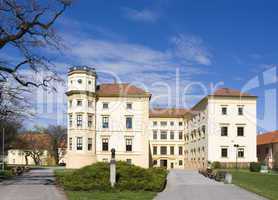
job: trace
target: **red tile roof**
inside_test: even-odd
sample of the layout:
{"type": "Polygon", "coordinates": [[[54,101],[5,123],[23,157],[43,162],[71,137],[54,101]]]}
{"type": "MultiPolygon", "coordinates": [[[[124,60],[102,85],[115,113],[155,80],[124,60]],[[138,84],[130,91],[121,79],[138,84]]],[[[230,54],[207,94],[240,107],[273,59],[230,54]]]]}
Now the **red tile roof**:
{"type": "Polygon", "coordinates": [[[97,86],[97,95],[100,96],[145,96],[150,97],[150,93],[149,93],[142,89],[130,84],[126,83],[119,84],[117,83],[109,84],[101,84],[97,86]]]}
{"type": "Polygon", "coordinates": [[[167,118],[177,118],[184,117],[184,116],[188,111],[189,113],[189,110],[181,108],[154,108],[152,109],[151,109],[149,113],[149,117],[154,118],[160,118],[158,117],[167,118]]]}
{"type": "Polygon", "coordinates": [[[227,88],[220,88],[215,91],[214,92],[212,95],[213,96],[254,96],[247,93],[239,91],[239,90],[227,88]]]}
{"type": "Polygon", "coordinates": [[[257,145],[270,144],[274,143],[278,143],[278,130],[277,130],[275,131],[274,131],[258,135],[257,136],[257,145]]]}

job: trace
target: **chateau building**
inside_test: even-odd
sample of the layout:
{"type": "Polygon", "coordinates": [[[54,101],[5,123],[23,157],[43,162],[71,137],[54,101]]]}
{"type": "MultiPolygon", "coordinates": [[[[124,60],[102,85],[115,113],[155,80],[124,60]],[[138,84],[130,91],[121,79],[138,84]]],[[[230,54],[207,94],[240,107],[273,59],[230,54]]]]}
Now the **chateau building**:
{"type": "Polygon", "coordinates": [[[219,89],[213,94],[205,97],[191,109],[149,109],[151,94],[133,85],[127,84],[96,84],[97,74],[93,68],[83,66],[70,68],[68,75],[68,89],[67,93],[68,99],[68,149],[66,160],[68,168],[79,168],[100,161],[109,162],[112,148],[116,149],[116,159],[125,161],[146,168],[160,166],[170,168],[197,168],[206,167],[209,162],[218,161],[227,165],[237,162],[245,164],[256,160],[256,97],[239,91],[225,88],[219,89]]]}

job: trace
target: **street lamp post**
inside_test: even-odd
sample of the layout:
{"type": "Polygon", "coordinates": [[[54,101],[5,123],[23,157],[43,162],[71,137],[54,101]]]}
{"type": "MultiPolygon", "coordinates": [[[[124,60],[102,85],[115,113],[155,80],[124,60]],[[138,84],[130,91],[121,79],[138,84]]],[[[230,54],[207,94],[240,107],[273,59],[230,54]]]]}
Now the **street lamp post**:
{"type": "Polygon", "coordinates": [[[238,150],[239,144],[234,144],[234,146],[236,149],[236,169],[238,169],[238,163],[237,165],[238,155],[238,150]]]}

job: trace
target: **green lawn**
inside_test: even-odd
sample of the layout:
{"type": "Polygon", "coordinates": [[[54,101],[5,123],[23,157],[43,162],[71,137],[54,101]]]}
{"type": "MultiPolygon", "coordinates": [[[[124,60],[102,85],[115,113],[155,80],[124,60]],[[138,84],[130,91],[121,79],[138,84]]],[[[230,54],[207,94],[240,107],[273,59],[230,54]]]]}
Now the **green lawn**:
{"type": "Polygon", "coordinates": [[[131,191],[111,192],[101,192],[93,191],[95,192],[76,191],[66,191],[67,194],[69,198],[69,200],[132,200],[149,200],[153,199],[156,194],[155,192],[140,191],[136,192],[131,191]]]}
{"type": "Polygon", "coordinates": [[[253,192],[270,199],[273,200],[277,200],[278,198],[278,175],[276,174],[265,174],[241,170],[237,171],[236,170],[232,170],[231,172],[233,176],[233,182],[234,184],[253,192]]]}

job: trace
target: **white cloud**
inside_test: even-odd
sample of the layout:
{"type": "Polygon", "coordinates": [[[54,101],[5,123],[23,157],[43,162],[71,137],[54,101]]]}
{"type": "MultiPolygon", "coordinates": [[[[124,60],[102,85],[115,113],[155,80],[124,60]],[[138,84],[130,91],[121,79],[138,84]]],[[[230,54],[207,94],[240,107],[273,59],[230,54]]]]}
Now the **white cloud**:
{"type": "Polygon", "coordinates": [[[153,22],[151,23],[156,22],[159,18],[160,17],[158,13],[154,11],[148,9],[138,10],[130,8],[123,8],[125,16],[129,19],[135,21],[136,21],[153,22]]]}
{"type": "Polygon", "coordinates": [[[198,37],[181,34],[179,34],[171,39],[171,42],[174,43],[176,50],[176,55],[182,59],[184,59],[185,62],[189,63],[207,65],[211,65],[212,61],[211,60],[211,55],[210,53],[204,45],[202,39],[198,37]]]}

